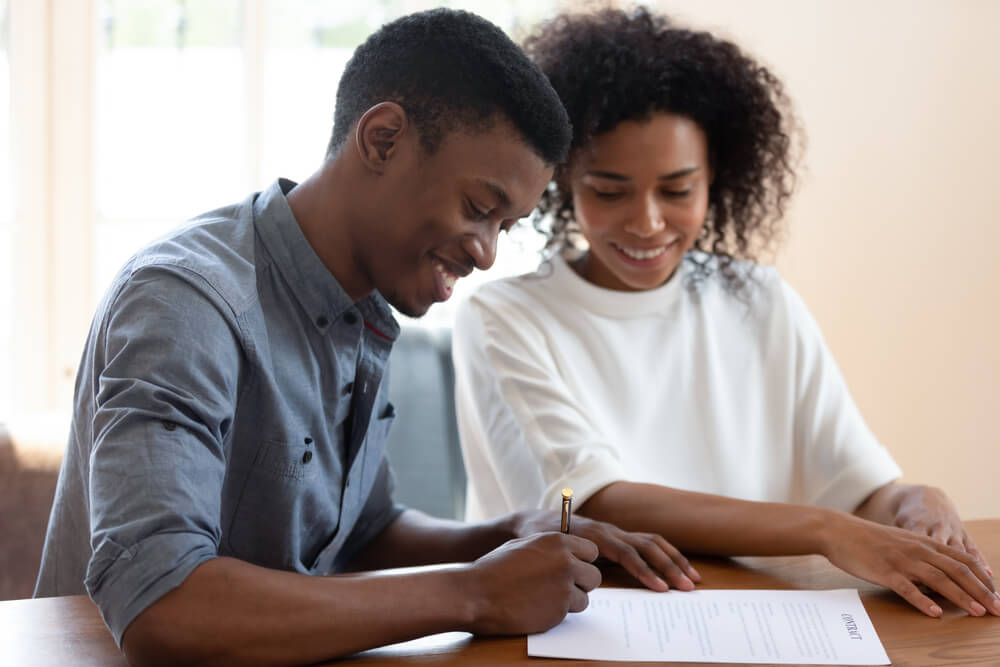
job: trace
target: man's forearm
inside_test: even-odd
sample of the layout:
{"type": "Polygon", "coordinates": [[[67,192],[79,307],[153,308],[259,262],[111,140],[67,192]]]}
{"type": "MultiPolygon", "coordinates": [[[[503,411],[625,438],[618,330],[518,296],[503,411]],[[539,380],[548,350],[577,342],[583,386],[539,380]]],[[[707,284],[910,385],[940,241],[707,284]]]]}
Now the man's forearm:
{"type": "Polygon", "coordinates": [[[657,485],[628,482],[616,482],[600,490],[581,506],[579,512],[585,516],[617,524],[625,530],[658,533],[684,552],[717,555],[785,555],[824,553],[822,540],[826,525],[835,519],[836,512],[819,508],[775,503],[751,502],[707,494],[684,491],[657,485]]]}
{"type": "Polygon", "coordinates": [[[417,510],[410,509],[403,513],[364,548],[349,565],[349,570],[360,571],[451,562],[461,562],[472,561],[516,536],[513,531],[510,516],[477,523],[466,523],[432,517],[417,510]]]}
{"type": "Polygon", "coordinates": [[[316,577],[267,569],[229,558],[216,558],[197,567],[182,585],[142,612],[125,632],[122,645],[130,662],[137,665],[172,664],[279,665],[312,663],[432,633],[466,628],[472,613],[460,592],[462,572],[457,568],[407,574],[356,575],[345,577],[316,577]]]}

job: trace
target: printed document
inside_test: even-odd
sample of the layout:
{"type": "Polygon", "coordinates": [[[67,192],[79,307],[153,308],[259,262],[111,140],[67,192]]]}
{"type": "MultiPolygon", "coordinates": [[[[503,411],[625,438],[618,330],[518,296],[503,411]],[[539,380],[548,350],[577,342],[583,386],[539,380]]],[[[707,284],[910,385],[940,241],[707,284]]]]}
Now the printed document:
{"type": "Polygon", "coordinates": [[[886,665],[890,662],[855,589],[816,591],[754,590],[703,590],[661,593],[637,589],[599,588],[589,593],[590,603],[585,612],[569,614],[561,624],[547,632],[528,636],[528,656],[617,661],[718,662],[836,665],[886,665]]]}

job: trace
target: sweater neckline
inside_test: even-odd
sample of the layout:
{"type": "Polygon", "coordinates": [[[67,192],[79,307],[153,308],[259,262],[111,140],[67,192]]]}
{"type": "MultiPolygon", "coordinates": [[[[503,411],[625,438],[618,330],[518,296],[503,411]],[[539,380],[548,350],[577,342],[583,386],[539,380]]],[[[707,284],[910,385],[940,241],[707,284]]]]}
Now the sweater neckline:
{"type": "Polygon", "coordinates": [[[668,281],[660,286],[649,290],[637,291],[624,291],[608,289],[592,284],[580,276],[570,265],[562,253],[557,253],[551,260],[554,281],[557,288],[567,297],[586,310],[602,316],[620,319],[640,317],[661,312],[679,299],[684,288],[687,261],[682,260],[677,269],[668,281]]]}

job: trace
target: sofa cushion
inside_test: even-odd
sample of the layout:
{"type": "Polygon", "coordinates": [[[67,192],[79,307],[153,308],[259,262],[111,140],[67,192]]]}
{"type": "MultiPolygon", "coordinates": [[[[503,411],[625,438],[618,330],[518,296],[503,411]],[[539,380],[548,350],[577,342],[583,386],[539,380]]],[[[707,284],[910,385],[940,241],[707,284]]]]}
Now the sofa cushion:
{"type": "Polygon", "coordinates": [[[387,455],[396,478],[395,498],[399,502],[435,516],[460,519],[464,516],[465,476],[458,435],[454,401],[454,374],[451,356],[451,329],[433,329],[405,326],[393,347],[390,360],[389,393],[397,415],[387,443],[387,455]]]}

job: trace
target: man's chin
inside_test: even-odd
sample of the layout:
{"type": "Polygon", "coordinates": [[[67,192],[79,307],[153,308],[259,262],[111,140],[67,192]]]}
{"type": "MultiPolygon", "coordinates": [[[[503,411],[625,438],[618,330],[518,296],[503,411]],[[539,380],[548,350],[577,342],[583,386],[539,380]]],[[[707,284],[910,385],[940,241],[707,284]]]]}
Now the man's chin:
{"type": "Polygon", "coordinates": [[[386,299],[395,310],[407,317],[414,318],[419,318],[426,314],[431,304],[425,304],[413,303],[400,298],[387,297],[386,299]]]}

